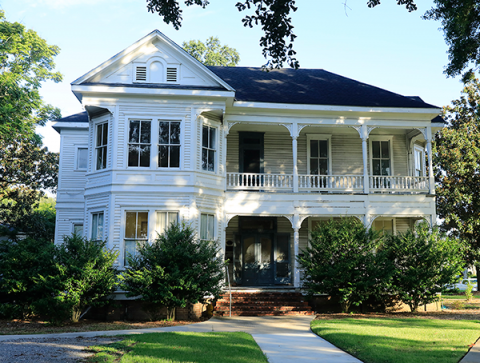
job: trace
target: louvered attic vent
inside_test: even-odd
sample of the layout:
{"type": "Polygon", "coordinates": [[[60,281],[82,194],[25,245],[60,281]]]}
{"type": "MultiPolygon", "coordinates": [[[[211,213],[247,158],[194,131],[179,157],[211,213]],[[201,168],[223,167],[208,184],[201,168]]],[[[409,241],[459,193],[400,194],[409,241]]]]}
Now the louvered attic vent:
{"type": "Polygon", "coordinates": [[[166,78],[167,82],[177,82],[177,68],[167,68],[167,74],[166,78]]]}
{"type": "Polygon", "coordinates": [[[145,66],[138,66],[140,67],[136,67],[136,75],[135,80],[138,81],[145,82],[147,79],[147,70],[145,66]]]}

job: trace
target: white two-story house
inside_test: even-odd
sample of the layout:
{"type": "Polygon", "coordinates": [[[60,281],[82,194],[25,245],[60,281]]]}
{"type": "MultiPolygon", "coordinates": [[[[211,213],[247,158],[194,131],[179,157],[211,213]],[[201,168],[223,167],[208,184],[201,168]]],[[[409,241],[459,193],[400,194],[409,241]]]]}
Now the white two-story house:
{"type": "Polygon", "coordinates": [[[432,134],[443,125],[438,107],[425,103],[418,97],[406,97],[319,69],[284,69],[265,72],[259,68],[239,67],[205,67],[159,31],[153,32],[73,82],[71,88],[86,112],[62,118],[53,126],[61,135],[60,163],[57,208],[56,243],[62,241],[62,236],[77,232],[88,238],[107,240],[108,247],[119,251],[118,267],[125,266],[127,254],[134,254],[137,244],[153,240],[173,221],[184,221],[195,228],[200,239],[217,239],[229,264],[232,281],[238,286],[300,286],[300,273],[294,257],[308,244],[309,231],[322,220],[343,217],[355,217],[367,226],[392,232],[408,230],[420,219],[433,224],[436,218],[431,151],[432,134]]]}

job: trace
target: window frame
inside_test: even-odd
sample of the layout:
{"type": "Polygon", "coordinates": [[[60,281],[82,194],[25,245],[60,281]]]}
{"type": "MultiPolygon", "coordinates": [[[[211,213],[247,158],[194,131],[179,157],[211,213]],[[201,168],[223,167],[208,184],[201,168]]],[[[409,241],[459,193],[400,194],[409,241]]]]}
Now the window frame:
{"type": "Polygon", "coordinates": [[[75,163],[74,170],[77,171],[86,172],[88,169],[89,154],[88,149],[88,145],[75,145],[75,163]],[[85,168],[80,168],[79,165],[79,156],[80,152],[78,151],[81,149],[85,149],[86,151],[87,160],[87,164],[85,168]]]}
{"type": "Polygon", "coordinates": [[[200,214],[199,227],[199,239],[202,240],[211,241],[215,241],[216,237],[216,225],[217,219],[215,213],[211,212],[201,212],[200,214]],[[201,238],[203,237],[202,228],[202,216],[205,216],[203,215],[207,216],[207,238],[201,238]],[[208,233],[209,217],[212,217],[213,221],[213,236],[209,239],[208,233]]]}
{"type": "MultiPolygon", "coordinates": [[[[183,125],[183,121],[175,118],[157,118],[155,124],[156,124],[155,141],[156,148],[155,161],[155,167],[160,170],[179,170],[183,169],[183,161],[182,157],[184,152],[181,148],[185,147],[184,142],[183,136],[184,132],[183,125]],[[167,122],[169,123],[174,122],[179,123],[179,128],[180,132],[179,139],[179,144],[160,144],[159,142],[160,122],[167,122]],[[174,146],[179,146],[179,160],[178,167],[166,166],[168,167],[159,166],[159,154],[161,146],[165,146],[169,147],[174,146]]],[[[169,166],[170,164],[170,154],[169,152],[168,161],[169,166]]],[[[171,126],[169,124],[169,137],[170,135],[171,126]]]]}
{"type": "MultiPolygon", "coordinates": [[[[328,154],[327,158],[328,168],[327,166],[328,172],[327,176],[328,175],[333,175],[332,160],[332,154],[331,150],[332,148],[331,141],[332,135],[330,134],[307,134],[307,175],[314,175],[311,172],[310,166],[311,150],[310,141],[313,140],[318,140],[327,141],[328,145],[327,146],[327,150],[328,154]]],[[[318,175],[322,175],[320,174],[315,174],[318,175]]]]}
{"type": "Polygon", "coordinates": [[[94,138],[93,142],[95,151],[94,154],[95,159],[94,166],[94,170],[99,171],[108,169],[108,156],[109,134],[108,136],[109,130],[109,119],[103,120],[94,123],[94,138]],[[107,137],[106,144],[97,145],[98,135],[98,130],[100,126],[102,130],[102,143],[104,138],[103,135],[104,125],[107,125],[106,129],[107,131],[107,137]],[[103,156],[104,160],[105,167],[98,168],[98,154],[100,149],[105,149],[105,152],[103,156]]]}
{"type": "Polygon", "coordinates": [[[73,235],[75,232],[75,226],[82,226],[82,233],[80,235],[82,238],[84,235],[84,221],[82,220],[72,220],[71,223],[71,234],[73,235]]]}
{"type": "Polygon", "coordinates": [[[97,210],[95,211],[90,211],[90,225],[89,232],[88,236],[90,236],[90,239],[94,241],[103,241],[106,239],[105,230],[105,211],[103,210],[97,210]],[[94,215],[101,215],[99,214],[103,215],[102,224],[102,238],[98,240],[98,227],[97,229],[96,238],[94,238],[93,233],[94,232],[93,225],[94,215]]]}
{"type": "Polygon", "coordinates": [[[201,124],[201,139],[200,146],[201,150],[200,155],[200,160],[201,170],[206,172],[213,173],[217,173],[218,167],[218,148],[219,130],[217,126],[212,125],[205,122],[201,124]],[[213,151],[214,155],[213,170],[204,169],[203,166],[203,151],[205,148],[207,151],[207,161],[208,159],[208,151],[213,151]],[[208,128],[208,144],[210,140],[210,129],[215,130],[215,140],[213,148],[205,147],[203,145],[203,136],[204,128],[208,128]]]}
{"type": "Polygon", "coordinates": [[[414,154],[413,161],[413,176],[426,176],[426,162],[425,158],[426,154],[425,152],[425,148],[418,144],[414,144],[413,153],[414,154]],[[416,166],[417,162],[416,155],[417,157],[417,151],[420,152],[421,157],[420,161],[421,171],[421,175],[416,175],[417,170],[416,166]]]}
{"type": "Polygon", "coordinates": [[[142,169],[151,169],[152,167],[154,147],[153,146],[152,140],[154,133],[153,127],[154,125],[154,119],[152,118],[132,117],[127,118],[126,133],[126,147],[125,162],[127,168],[142,169]],[[135,166],[129,165],[129,145],[140,145],[138,146],[148,145],[150,146],[149,165],[147,166],[140,166],[140,152],[138,155],[138,165],[135,166]],[[129,139],[130,139],[130,126],[131,122],[135,122],[136,121],[140,122],[139,142],[131,143],[129,139]],[[141,127],[141,122],[150,122],[150,132],[149,143],[140,143],[141,127]]]}
{"type": "MultiPolygon", "coordinates": [[[[397,234],[396,222],[396,218],[395,217],[383,216],[374,219],[371,225],[371,228],[374,229],[375,223],[379,222],[383,222],[383,227],[385,221],[392,221],[392,234],[395,235],[397,234]]],[[[381,230],[384,231],[384,229],[381,230]]]]}
{"type": "Polygon", "coordinates": [[[138,241],[144,241],[144,243],[149,243],[151,236],[151,209],[123,209],[122,227],[123,225],[122,232],[122,239],[121,245],[123,266],[125,267],[129,266],[126,259],[126,242],[127,240],[136,242],[136,248],[138,241]],[[126,238],[127,217],[127,213],[136,213],[135,230],[137,229],[138,217],[138,213],[147,213],[147,238],[140,238],[136,237],[132,239],[133,238],[126,238]]]}
{"type": "Polygon", "coordinates": [[[179,223],[180,221],[180,211],[178,210],[155,210],[154,213],[155,223],[153,227],[154,239],[158,238],[158,235],[161,235],[157,230],[158,219],[157,218],[158,213],[166,213],[166,220],[167,224],[166,227],[167,229],[169,225],[168,222],[169,218],[168,217],[170,213],[175,213],[177,214],[177,218],[176,222],[179,223]]]}
{"type": "Polygon", "coordinates": [[[394,176],[394,165],[393,142],[393,136],[370,136],[369,139],[369,149],[368,151],[370,168],[369,172],[370,172],[369,176],[394,176]],[[388,175],[374,175],[373,172],[373,148],[372,143],[375,141],[388,141],[389,143],[389,151],[390,169],[390,174],[388,175]]]}

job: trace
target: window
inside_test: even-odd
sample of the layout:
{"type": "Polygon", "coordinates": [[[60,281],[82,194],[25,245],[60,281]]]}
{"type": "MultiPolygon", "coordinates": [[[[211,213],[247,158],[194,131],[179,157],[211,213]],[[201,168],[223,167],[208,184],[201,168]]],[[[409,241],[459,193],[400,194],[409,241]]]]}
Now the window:
{"type": "Polygon", "coordinates": [[[128,155],[128,166],[135,167],[150,167],[151,131],[151,121],[139,120],[130,120],[129,134],[128,155]]]}
{"type": "Polygon", "coordinates": [[[127,266],[128,262],[127,258],[135,256],[137,248],[137,244],[141,244],[145,243],[148,239],[148,212],[126,212],[125,232],[124,247],[124,265],[127,266]]]}
{"type": "Polygon", "coordinates": [[[83,236],[83,223],[74,223],[73,226],[73,234],[77,235],[78,236],[83,236]]]}
{"type": "Polygon", "coordinates": [[[392,170],[390,150],[390,141],[371,141],[372,153],[372,175],[388,176],[392,175],[392,170]]]}
{"type": "Polygon", "coordinates": [[[96,170],[106,169],[107,165],[107,155],[108,133],[108,123],[102,123],[97,125],[96,130],[96,170]]]}
{"type": "Polygon", "coordinates": [[[180,122],[176,121],[160,121],[159,124],[158,159],[158,166],[166,168],[175,168],[180,166],[180,122]]]}
{"type": "Polygon", "coordinates": [[[380,231],[382,235],[385,234],[393,234],[394,232],[394,219],[376,219],[373,225],[373,229],[376,231],[380,231]]]}
{"type": "Polygon", "coordinates": [[[308,173],[312,175],[331,175],[330,145],[331,139],[330,135],[312,135],[307,135],[307,146],[308,168],[308,173]]]}
{"type": "Polygon", "coordinates": [[[415,166],[414,175],[417,176],[425,176],[425,156],[424,149],[417,145],[415,145],[414,150],[414,168],[415,166]]]}
{"type": "Polygon", "coordinates": [[[92,224],[91,235],[91,239],[95,241],[102,241],[104,237],[103,235],[104,225],[104,213],[102,212],[98,212],[96,213],[92,213],[92,224]]]}
{"type": "Polygon", "coordinates": [[[167,228],[171,226],[172,223],[178,223],[178,212],[158,212],[157,210],[156,215],[156,226],[155,230],[157,234],[163,234],[167,228]]]}
{"type": "Polygon", "coordinates": [[[203,126],[202,141],[202,169],[209,171],[215,171],[215,157],[216,129],[208,126],[203,126]]]}
{"type": "Polygon", "coordinates": [[[205,240],[214,240],[215,236],[214,231],[214,215],[208,214],[201,214],[200,239],[205,240]]]}
{"type": "Polygon", "coordinates": [[[87,169],[88,161],[88,148],[84,147],[78,147],[77,150],[76,170],[85,170],[87,169]]]}

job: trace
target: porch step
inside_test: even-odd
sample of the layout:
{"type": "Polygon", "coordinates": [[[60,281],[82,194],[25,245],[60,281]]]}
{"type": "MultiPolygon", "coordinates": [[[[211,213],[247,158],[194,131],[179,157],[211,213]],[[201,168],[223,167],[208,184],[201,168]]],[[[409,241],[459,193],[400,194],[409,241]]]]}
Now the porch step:
{"type": "MultiPolygon", "coordinates": [[[[232,311],[231,316],[272,316],[295,315],[313,315],[313,311],[306,301],[301,293],[295,292],[232,292],[231,298],[232,302],[231,309],[232,311]]],[[[227,293],[221,296],[221,298],[216,301],[216,305],[214,309],[214,316],[230,316],[230,295],[227,293]]]]}

